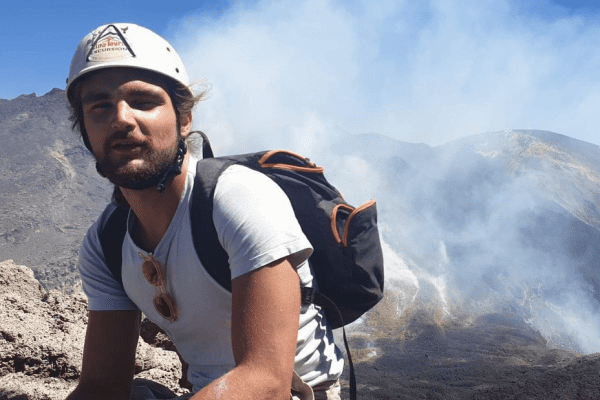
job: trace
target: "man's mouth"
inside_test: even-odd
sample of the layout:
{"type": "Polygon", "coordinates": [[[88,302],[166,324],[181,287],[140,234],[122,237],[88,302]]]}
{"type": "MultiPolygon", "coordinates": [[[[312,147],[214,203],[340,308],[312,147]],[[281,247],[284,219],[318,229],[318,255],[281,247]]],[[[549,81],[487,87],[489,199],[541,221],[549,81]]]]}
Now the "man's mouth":
{"type": "Polygon", "coordinates": [[[117,141],[110,146],[112,150],[121,152],[121,151],[125,152],[138,151],[142,149],[143,145],[143,143],[136,142],[122,141],[117,141]]]}

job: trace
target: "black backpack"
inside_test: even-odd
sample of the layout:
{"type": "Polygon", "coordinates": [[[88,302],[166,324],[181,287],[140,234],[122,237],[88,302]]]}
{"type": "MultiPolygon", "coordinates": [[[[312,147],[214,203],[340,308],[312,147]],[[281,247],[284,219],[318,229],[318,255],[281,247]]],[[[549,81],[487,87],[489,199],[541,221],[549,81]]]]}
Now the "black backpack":
{"type": "MultiPolygon", "coordinates": [[[[191,212],[193,241],[200,260],[209,273],[220,285],[231,292],[231,280],[227,254],[220,244],[212,218],[214,189],[221,173],[233,164],[240,164],[265,174],[275,181],[289,198],[300,226],[314,249],[309,261],[320,291],[302,287],[302,304],[313,303],[325,310],[329,324],[333,329],[342,327],[354,321],[378,303],[383,298],[384,273],[383,258],[377,225],[376,202],[372,200],[357,208],[348,205],[337,189],[327,182],[323,174],[323,169],[303,157],[291,152],[280,150],[214,158],[207,136],[198,131],[203,138],[203,159],[198,162],[192,197],[191,212]]],[[[100,241],[108,267],[117,280],[121,283],[121,250],[126,230],[128,208],[118,207],[112,213],[100,233],[100,241]]],[[[343,335],[350,367],[350,390],[351,400],[356,398],[355,378],[352,360],[344,330],[343,335]]]]}

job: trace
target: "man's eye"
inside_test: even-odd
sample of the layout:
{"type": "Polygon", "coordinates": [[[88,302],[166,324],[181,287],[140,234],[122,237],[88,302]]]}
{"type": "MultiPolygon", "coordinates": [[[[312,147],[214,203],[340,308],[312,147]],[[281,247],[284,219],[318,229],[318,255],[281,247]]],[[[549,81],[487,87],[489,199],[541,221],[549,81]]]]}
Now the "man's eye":
{"type": "Polygon", "coordinates": [[[140,109],[148,109],[153,108],[156,104],[154,101],[150,100],[136,100],[131,102],[132,107],[140,109]]]}
{"type": "Polygon", "coordinates": [[[110,103],[94,103],[91,108],[94,110],[100,110],[105,109],[109,107],[110,107],[110,103]]]}

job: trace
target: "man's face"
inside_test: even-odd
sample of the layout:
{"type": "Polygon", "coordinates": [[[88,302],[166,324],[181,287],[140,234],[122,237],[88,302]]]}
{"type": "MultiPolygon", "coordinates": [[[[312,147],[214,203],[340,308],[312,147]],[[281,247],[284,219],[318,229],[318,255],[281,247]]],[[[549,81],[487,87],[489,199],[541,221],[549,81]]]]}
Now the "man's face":
{"type": "MultiPolygon", "coordinates": [[[[121,187],[138,190],[145,189],[156,185],[166,170],[172,165],[177,149],[178,139],[176,114],[164,81],[140,70],[120,68],[99,71],[83,83],[81,94],[83,113],[83,120],[92,149],[101,171],[111,182],[121,187]]],[[[189,126],[185,123],[181,133],[186,134],[189,126]]]]}

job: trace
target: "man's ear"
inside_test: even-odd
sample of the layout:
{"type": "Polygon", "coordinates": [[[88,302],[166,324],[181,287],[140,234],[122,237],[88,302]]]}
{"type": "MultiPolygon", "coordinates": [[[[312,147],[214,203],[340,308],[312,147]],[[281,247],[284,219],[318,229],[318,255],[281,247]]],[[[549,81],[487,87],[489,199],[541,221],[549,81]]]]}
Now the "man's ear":
{"type": "Polygon", "coordinates": [[[182,118],[181,119],[181,127],[180,125],[181,132],[181,136],[185,138],[186,137],[187,137],[191,130],[192,126],[193,116],[191,112],[186,116],[182,118]]]}

